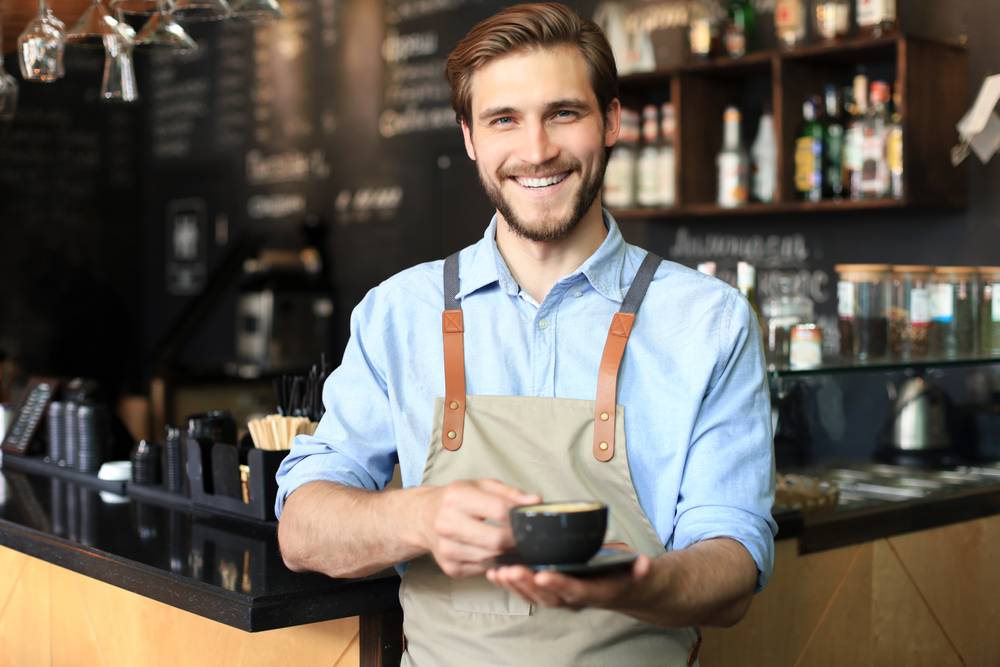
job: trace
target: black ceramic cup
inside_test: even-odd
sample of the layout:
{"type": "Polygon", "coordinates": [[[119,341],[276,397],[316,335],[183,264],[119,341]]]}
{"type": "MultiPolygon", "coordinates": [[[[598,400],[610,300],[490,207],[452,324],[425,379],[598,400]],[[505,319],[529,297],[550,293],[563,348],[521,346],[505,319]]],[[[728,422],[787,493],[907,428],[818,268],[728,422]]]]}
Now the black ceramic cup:
{"type": "Polygon", "coordinates": [[[515,507],[510,510],[510,521],[518,553],[525,562],[532,564],[558,564],[586,562],[597,553],[603,543],[607,525],[608,508],[604,503],[593,501],[560,501],[515,507]]]}

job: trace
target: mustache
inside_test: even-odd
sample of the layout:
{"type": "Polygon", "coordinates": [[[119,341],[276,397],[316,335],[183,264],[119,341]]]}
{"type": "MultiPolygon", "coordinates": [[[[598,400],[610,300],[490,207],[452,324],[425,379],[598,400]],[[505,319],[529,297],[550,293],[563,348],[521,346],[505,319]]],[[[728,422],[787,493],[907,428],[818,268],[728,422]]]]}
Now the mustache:
{"type": "Polygon", "coordinates": [[[561,159],[540,165],[532,165],[528,164],[503,167],[498,170],[498,176],[502,178],[510,178],[514,177],[529,178],[537,178],[562,173],[576,171],[580,168],[580,162],[573,160],[561,159]]]}

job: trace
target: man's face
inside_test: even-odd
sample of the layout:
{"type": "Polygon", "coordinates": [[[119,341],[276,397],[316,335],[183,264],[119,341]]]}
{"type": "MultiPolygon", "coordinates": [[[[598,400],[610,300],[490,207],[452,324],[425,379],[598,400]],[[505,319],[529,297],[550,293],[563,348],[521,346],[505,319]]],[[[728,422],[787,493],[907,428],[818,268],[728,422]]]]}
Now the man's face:
{"type": "Polygon", "coordinates": [[[493,204],[515,233],[533,241],[553,241],[565,238],[592,207],[598,204],[606,163],[606,147],[612,146],[618,137],[620,105],[616,99],[607,114],[600,109],[590,81],[587,64],[579,50],[571,45],[517,52],[493,60],[474,73],[471,82],[471,116],[463,127],[467,153],[477,163],[478,176],[493,204]]]}

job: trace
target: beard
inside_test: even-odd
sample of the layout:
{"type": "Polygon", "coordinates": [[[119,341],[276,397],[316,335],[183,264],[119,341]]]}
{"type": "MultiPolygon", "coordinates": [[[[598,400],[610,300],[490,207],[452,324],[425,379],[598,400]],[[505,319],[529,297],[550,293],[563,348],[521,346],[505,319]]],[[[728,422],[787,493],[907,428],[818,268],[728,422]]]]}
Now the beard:
{"type": "Polygon", "coordinates": [[[554,242],[567,238],[590,208],[601,190],[608,159],[607,152],[603,151],[601,157],[601,161],[591,175],[581,182],[573,196],[572,208],[568,216],[531,225],[518,217],[509,201],[502,195],[500,183],[515,175],[519,176],[532,177],[534,171],[540,174],[569,172],[567,178],[575,172],[583,174],[579,161],[560,160],[535,168],[522,168],[518,169],[504,168],[498,169],[498,181],[491,181],[477,168],[478,176],[484,190],[494,206],[517,236],[535,242],[554,242]]]}

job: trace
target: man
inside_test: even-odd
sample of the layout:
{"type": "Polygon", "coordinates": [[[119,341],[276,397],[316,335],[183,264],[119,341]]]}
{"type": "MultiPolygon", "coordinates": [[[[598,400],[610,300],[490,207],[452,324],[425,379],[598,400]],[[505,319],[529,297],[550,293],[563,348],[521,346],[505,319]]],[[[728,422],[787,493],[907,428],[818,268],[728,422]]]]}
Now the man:
{"type": "Polygon", "coordinates": [[[327,411],[314,437],[299,439],[279,472],[279,540],[288,567],[352,578],[405,562],[400,594],[407,645],[405,665],[685,665],[696,660],[700,624],[729,625],[739,620],[771,572],[773,551],[773,474],[769,406],[758,327],[748,303],[733,288],[624,243],[615,221],[601,209],[600,192],[607,155],[620,130],[616,71],[608,44],[598,28],[559,4],[512,6],[475,27],[450,55],[446,69],[467,151],[497,212],[481,241],[449,259],[413,267],[373,289],[355,310],[344,360],[323,389],[327,411]],[[581,579],[516,566],[496,567],[493,560],[514,546],[507,518],[510,507],[542,500],[598,499],[611,507],[607,540],[641,553],[628,574],[581,579]],[[404,488],[384,491],[398,460],[404,488]]]}

